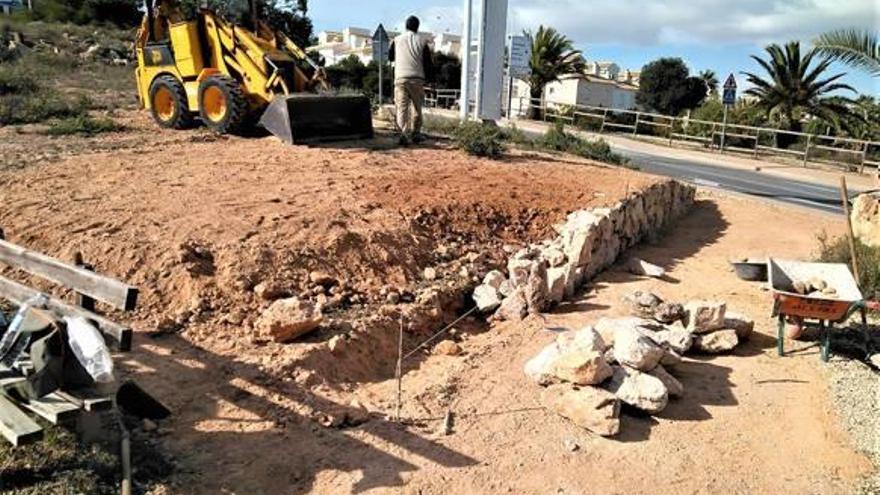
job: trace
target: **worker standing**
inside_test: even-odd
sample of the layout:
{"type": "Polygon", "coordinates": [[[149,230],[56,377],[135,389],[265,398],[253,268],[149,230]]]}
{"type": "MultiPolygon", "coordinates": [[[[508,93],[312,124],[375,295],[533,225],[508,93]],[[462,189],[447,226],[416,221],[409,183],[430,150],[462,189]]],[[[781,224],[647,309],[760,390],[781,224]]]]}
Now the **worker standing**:
{"type": "Polygon", "coordinates": [[[396,109],[396,120],[401,133],[400,144],[407,145],[410,141],[417,143],[424,139],[421,133],[422,119],[422,108],[424,100],[424,89],[426,78],[431,73],[431,53],[428,39],[418,33],[420,22],[416,16],[410,16],[405,21],[406,32],[395,37],[389,48],[389,60],[394,63],[394,97],[396,109]]]}

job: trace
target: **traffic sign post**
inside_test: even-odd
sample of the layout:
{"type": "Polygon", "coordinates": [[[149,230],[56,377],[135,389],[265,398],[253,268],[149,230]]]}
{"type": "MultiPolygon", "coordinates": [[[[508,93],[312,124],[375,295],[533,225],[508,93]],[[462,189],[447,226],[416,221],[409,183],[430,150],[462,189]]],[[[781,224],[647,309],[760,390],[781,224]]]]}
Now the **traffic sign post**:
{"type": "Polygon", "coordinates": [[[378,65],[378,97],[379,105],[382,105],[384,101],[383,92],[383,67],[387,59],[387,54],[389,46],[389,38],[386,31],[380,22],[372,37],[373,45],[373,55],[378,65]]]}
{"type": "Polygon", "coordinates": [[[724,107],[722,128],[722,132],[720,142],[720,152],[723,153],[726,139],[726,131],[729,107],[735,104],[736,100],[736,95],[737,85],[734,75],[731,73],[726,80],[723,87],[722,100],[724,107]]]}
{"type": "Polygon", "coordinates": [[[512,100],[514,79],[525,79],[529,77],[531,73],[529,61],[531,57],[531,47],[527,37],[522,35],[510,35],[508,38],[508,61],[507,68],[508,84],[507,107],[507,118],[512,119],[512,100]]]}

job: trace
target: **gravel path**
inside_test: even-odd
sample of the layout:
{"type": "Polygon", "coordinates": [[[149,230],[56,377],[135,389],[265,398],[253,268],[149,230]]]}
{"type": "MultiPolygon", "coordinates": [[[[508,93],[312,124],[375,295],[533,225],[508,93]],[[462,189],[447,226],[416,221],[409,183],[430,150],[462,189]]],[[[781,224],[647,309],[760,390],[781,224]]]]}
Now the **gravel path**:
{"type": "Polygon", "coordinates": [[[857,449],[865,453],[875,464],[874,474],[863,481],[854,492],[860,494],[880,494],[880,373],[873,370],[861,362],[845,359],[833,359],[828,367],[832,394],[844,427],[850,435],[857,449]]]}

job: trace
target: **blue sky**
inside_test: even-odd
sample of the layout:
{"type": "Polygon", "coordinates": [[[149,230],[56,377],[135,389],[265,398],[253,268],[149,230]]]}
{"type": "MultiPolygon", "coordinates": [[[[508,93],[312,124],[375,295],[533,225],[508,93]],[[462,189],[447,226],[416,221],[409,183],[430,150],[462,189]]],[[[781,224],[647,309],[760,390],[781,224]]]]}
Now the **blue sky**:
{"type": "MultiPolygon", "coordinates": [[[[739,71],[758,71],[759,67],[749,58],[749,54],[759,54],[767,43],[799,39],[806,42],[820,32],[841,27],[855,27],[880,30],[880,0],[699,0],[510,0],[508,32],[519,32],[543,24],[555,27],[570,37],[589,60],[613,60],[623,68],[637,69],[646,63],[661,56],[674,56],[683,58],[694,73],[704,69],[713,69],[722,81],[732,71],[743,86],[744,78],[739,71]]],[[[399,27],[407,15],[415,14],[420,17],[425,30],[460,33],[464,1],[432,0],[309,0],[309,13],[317,30],[340,29],[346,26],[375,27],[380,21],[388,27],[399,27]]],[[[848,73],[844,80],[861,92],[880,97],[880,80],[838,65],[837,70],[848,73]]]]}

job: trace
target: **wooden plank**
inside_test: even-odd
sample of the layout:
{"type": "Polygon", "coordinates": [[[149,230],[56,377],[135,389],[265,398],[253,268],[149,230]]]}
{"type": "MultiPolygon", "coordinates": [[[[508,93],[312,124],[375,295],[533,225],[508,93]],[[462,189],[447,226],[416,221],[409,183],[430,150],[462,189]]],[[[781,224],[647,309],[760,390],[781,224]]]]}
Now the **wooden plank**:
{"type": "Polygon", "coordinates": [[[80,406],[67,400],[62,396],[57,393],[50,393],[38,399],[32,399],[26,403],[24,402],[18,403],[21,407],[29,410],[53,424],[66,423],[76,418],[80,412],[80,406]]]}
{"type": "Polygon", "coordinates": [[[76,404],[85,411],[94,412],[110,410],[113,406],[113,396],[101,395],[96,391],[91,389],[79,389],[75,390],[57,391],[58,394],[70,402],[76,404]]]}
{"type": "Polygon", "coordinates": [[[22,359],[17,361],[12,365],[14,369],[24,376],[27,377],[31,375],[34,371],[34,367],[30,359],[22,359]]]}
{"type": "Polygon", "coordinates": [[[41,426],[19,409],[17,405],[4,395],[0,395],[0,434],[15,446],[19,446],[35,442],[41,440],[43,436],[43,430],[41,426]]]}
{"type": "Polygon", "coordinates": [[[25,381],[27,379],[16,370],[11,369],[4,366],[0,366],[0,392],[25,381]]]}
{"type": "Polygon", "coordinates": [[[109,304],[119,309],[128,310],[133,310],[136,306],[138,290],[115,279],[97,274],[88,270],[71,265],[34,251],[29,250],[6,241],[0,239],[0,262],[10,265],[59,284],[109,304]]]}
{"type": "MultiPolygon", "coordinates": [[[[132,333],[131,329],[116,323],[84,309],[66,303],[51,296],[43,294],[48,300],[46,309],[60,317],[67,316],[81,316],[95,323],[98,328],[113,347],[120,351],[129,351],[131,347],[131,341],[132,333]]],[[[16,304],[20,304],[41,294],[36,290],[4,277],[0,276],[0,296],[16,304]]]]}

